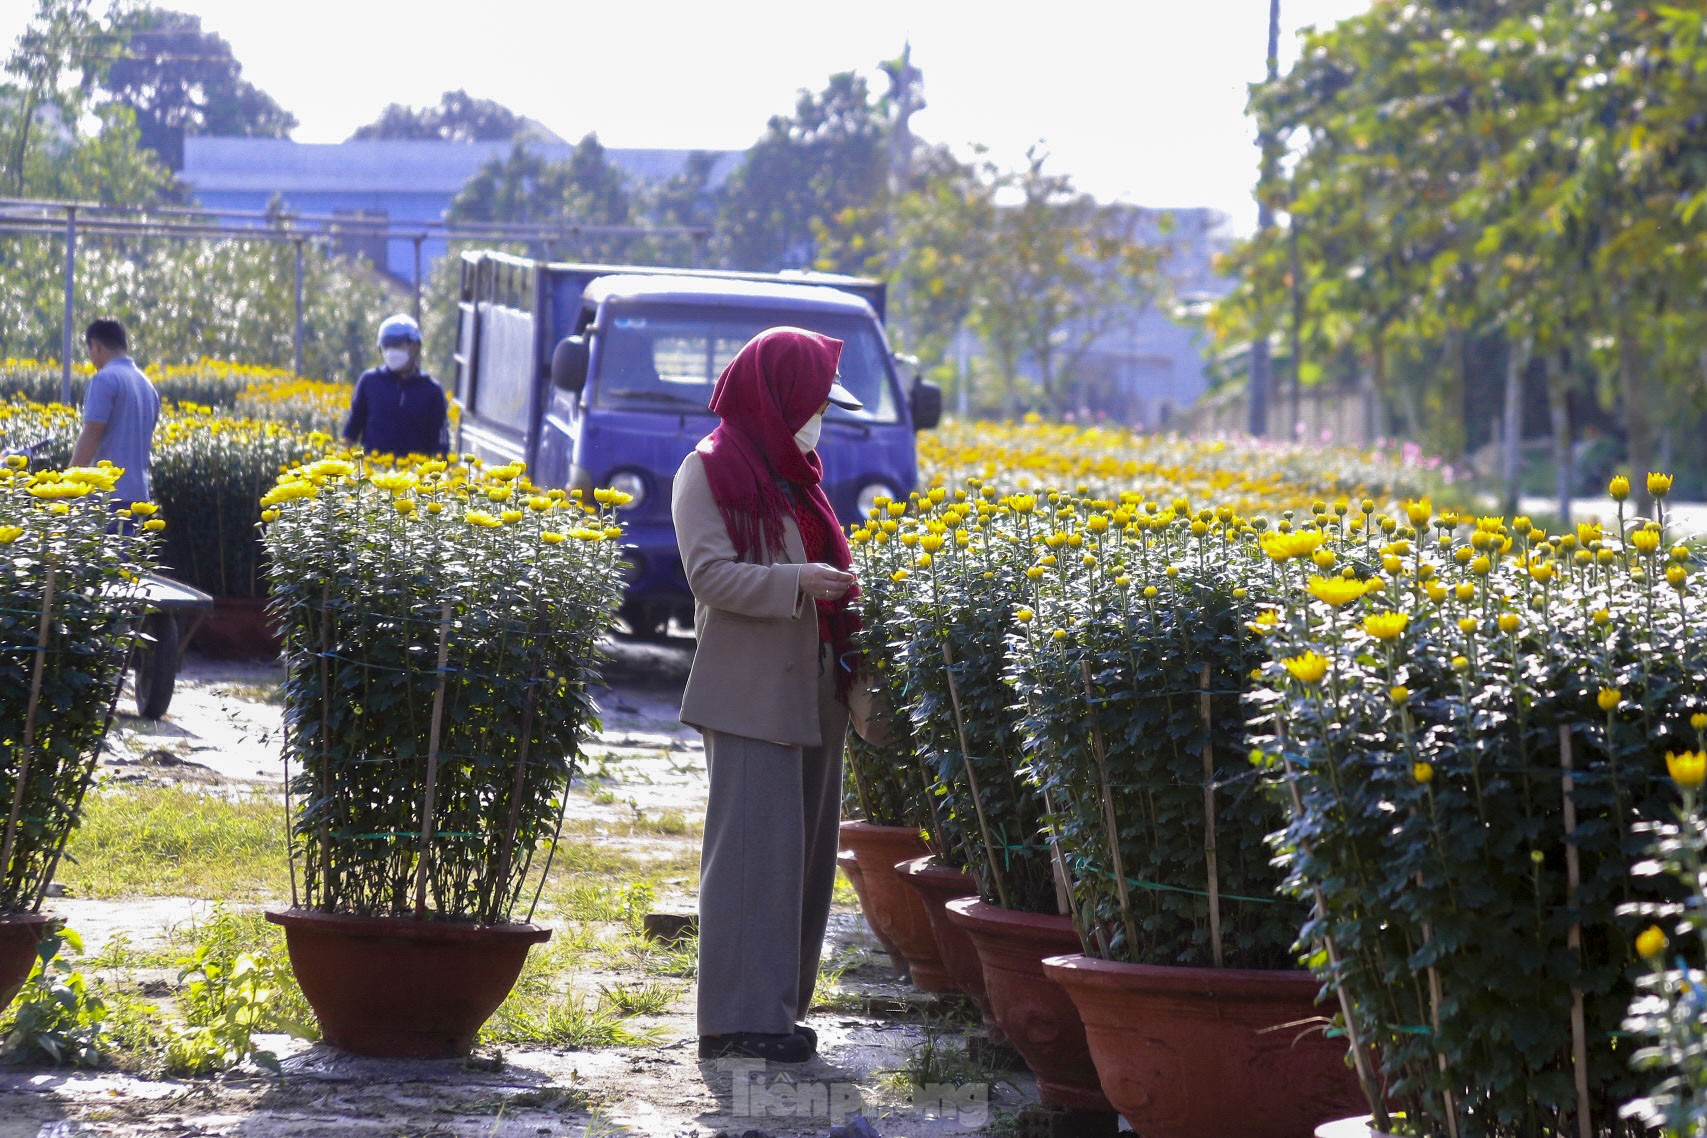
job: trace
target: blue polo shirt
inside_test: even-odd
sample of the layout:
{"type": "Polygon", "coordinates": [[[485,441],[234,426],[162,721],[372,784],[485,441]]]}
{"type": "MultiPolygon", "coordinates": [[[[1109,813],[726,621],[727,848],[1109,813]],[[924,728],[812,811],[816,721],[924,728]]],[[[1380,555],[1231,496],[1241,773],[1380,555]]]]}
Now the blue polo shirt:
{"type": "Polygon", "coordinates": [[[342,434],[347,441],[358,442],[368,451],[395,454],[445,455],[449,448],[446,396],[437,381],[422,372],[403,377],[385,366],[367,371],[358,379],[352,398],[350,413],[342,434]]]}

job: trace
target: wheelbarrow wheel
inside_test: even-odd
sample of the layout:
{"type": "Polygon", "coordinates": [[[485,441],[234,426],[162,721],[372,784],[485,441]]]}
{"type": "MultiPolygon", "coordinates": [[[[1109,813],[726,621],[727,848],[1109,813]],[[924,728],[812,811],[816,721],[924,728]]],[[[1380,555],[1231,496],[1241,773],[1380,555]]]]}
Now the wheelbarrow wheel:
{"type": "Polygon", "coordinates": [[[134,673],[136,704],[139,715],[148,719],[159,719],[166,715],[173,693],[180,650],[180,633],[177,621],[171,613],[155,612],[145,618],[143,631],[152,641],[144,640],[139,643],[134,673]]]}

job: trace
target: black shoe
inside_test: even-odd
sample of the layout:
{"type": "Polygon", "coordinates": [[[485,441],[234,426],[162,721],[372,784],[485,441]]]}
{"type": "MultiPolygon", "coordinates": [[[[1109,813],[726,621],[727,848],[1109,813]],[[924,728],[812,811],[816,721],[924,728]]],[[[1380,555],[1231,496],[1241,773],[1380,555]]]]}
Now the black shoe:
{"type": "Polygon", "coordinates": [[[811,1058],[814,1052],[814,1043],[798,1032],[782,1034],[738,1032],[728,1034],[699,1037],[699,1057],[703,1059],[726,1058],[750,1058],[779,1063],[801,1063],[811,1058]]]}
{"type": "Polygon", "coordinates": [[[804,1037],[807,1041],[812,1052],[816,1054],[818,1037],[814,1029],[803,1024],[795,1025],[794,1033],[804,1037]]]}

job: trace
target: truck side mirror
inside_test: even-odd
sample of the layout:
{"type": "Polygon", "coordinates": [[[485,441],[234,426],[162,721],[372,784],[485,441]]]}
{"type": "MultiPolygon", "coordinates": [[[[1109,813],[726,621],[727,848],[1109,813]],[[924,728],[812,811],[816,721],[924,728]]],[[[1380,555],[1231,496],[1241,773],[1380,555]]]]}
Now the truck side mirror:
{"type": "Polygon", "coordinates": [[[942,415],[943,399],[940,386],[922,379],[914,379],[910,399],[913,426],[915,430],[934,429],[939,423],[942,415]]]}
{"type": "Polygon", "coordinates": [[[589,351],[583,336],[569,336],[560,341],[554,350],[551,363],[551,379],[555,387],[565,391],[578,394],[585,386],[589,364],[589,351]]]}

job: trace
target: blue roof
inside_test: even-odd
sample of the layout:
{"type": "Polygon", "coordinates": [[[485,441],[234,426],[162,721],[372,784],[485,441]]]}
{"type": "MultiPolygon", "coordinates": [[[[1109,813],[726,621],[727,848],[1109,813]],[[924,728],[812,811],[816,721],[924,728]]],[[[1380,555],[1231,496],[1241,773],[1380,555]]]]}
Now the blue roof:
{"type": "MultiPolygon", "coordinates": [[[[184,165],[178,176],[195,194],[237,192],[276,194],[339,191],[435,193],[453,197],[487,160],[504,158],[514,146],[512,142],[356,141],[332,144],[299,143],[286,139],[192,136],[185,138],[184,165]]],[[[682,150],[606,148],[606,159],[629,176],[650,180],[664,179],[682,171],[695,151],[682,150]]],[[[718,157],[710,180],[719,185],[740,158],[740,151],[705,151],[718,157]]],[[[548,160],[564,160],[574,152],[573,144],[531,142],[529,148],[548,160]]]]}

